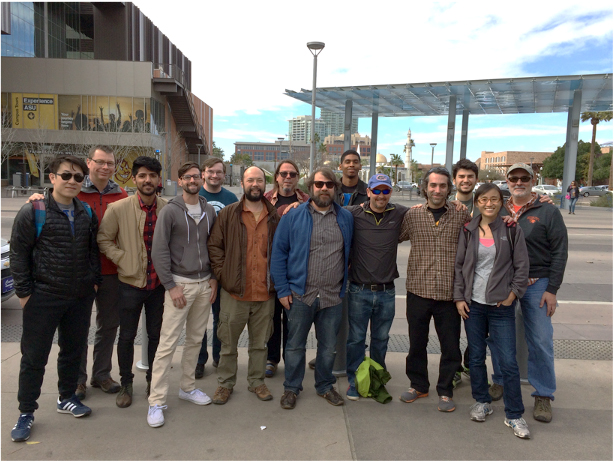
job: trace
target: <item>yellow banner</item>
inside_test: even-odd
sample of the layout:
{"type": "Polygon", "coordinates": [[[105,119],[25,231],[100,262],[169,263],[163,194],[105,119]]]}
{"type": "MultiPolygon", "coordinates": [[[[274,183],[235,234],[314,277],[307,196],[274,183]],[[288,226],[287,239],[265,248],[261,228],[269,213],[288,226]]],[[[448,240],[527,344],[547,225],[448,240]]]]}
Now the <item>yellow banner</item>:
{"type": "Polygon", "coordinates": [[[57,103],[58,97],[54,94],[11,93],[11,100],[13,123],[13,128],[42,129],[58,129],[57,103]]]}
{"type": "Polygon", "coordinates": [[[26,155],[30,170],[31,175],[36,176],[34,177],[39,177],[39,173],[37,165],[37,160],[36,155],[32,154],[27,150],[25,150],[26,155]]]}

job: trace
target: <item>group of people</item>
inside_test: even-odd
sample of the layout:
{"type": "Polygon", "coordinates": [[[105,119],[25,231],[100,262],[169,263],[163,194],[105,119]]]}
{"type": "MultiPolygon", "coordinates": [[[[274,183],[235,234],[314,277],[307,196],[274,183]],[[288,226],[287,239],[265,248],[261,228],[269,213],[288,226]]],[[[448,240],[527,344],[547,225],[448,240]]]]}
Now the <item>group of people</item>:
{"type": "Polygon", "coordinates": [[[306,181],[308,195],[298,187],[299,169],[291,159],[276,166],[273,189],[266,193],[265,171],[255,166],[243,171],[241,200],[222,186],[226,168],[220,159],[209,158],[202,167],[190,161],[180,166],[177,175],[182,194],[168,201],[155,195],[162,167],[155,158],[139,157],[133,162],[132,175],[138,191],[130,198],[112,179],[116,161],[110,147],[94,146],[86,161],[70,156],[57,157],[51,166],[53,190],[48,197],[25,204],[15,219],[11,241],[11,261],[16,291],[23,309],[22,355],[18,396],[20,415],[11,435],[14,442],[29,439],[54,331],[59,330],[57,411],[82,418],[92,412],[82,401],[87,394],[87,339],[93,299],[97,309],[91,386],[116,395],[116,403],[121,409],[132,405],[134,346],[141,311],[145,308],[149,368],[146,375],[147,423],[154,428],[164,424],[171,361],[184,328],[179,398],[200,405],[227,403],[237,382],[238,340],[247,325],[249,337],[247,379],[249,391],[265,402],[273,398],[264,378],[273,376],[283,359],[285,379],[280,404],[283,409],[294,409],[303,387],[308,333],[314,325],[318,350],[313,364],[316,393],[334,406],[344,405],[344,398],[336,389],[333,368],[344,309],[348,314],[347,363],[347,399],[360,400],[355,373],[365,358],[366,331],[370,328],[369,358],[385,368],[389,334],[394,317],[397,243],[411,240],[406,287],[410,346],[405,369],[411,385],[399,398],[408,404],[428,395],[427,349],[430,319],[434,320],[441,347],[437,392],[439,411],[454,412],[453,390],[461,371],[469,372],[475,404],[470,411],[471,420],[482,421],[492,412],[491,401],[504,397],[506,423],[518,437],[529,438],[515,357],[515,301],[520,299],[529,347],[529,380],[535,389],[534,419],[550,422],[555,382],[551,316],[556,310],[556,293],[561,284],[567,257],[567,234],[559,210],[532,193],[533,171],[525,164],[514,164],[506,174],[512,197],[505,203],[496,185],[484,185],[474,192],[478,168],[465,158],[456,164],[452,174],[439,166],[428,171],[421,185],[426,203],[414,209],[391,203],[392,183],[388,175],[376,174],[366,184],[357,177],[361,168],[360,153],[348,149],[341,158],[341,181],[329,167],[317,168],[306,181]],[[219,385],[211,398],[196,385],[208,359],[206,329],[210,311],[213,315],[212,357],[219,385]],[[111,378],[111,360],[117,328],[120,384],[111,378]],[[459,344],[462,317],[469,340],[464,369],[459,344]],[[494,372],[490,389],[486,373],[486,345],[490,347],[494,372]],[[453,179],[457,187],[456,205],[449,200],[453,179]]]}

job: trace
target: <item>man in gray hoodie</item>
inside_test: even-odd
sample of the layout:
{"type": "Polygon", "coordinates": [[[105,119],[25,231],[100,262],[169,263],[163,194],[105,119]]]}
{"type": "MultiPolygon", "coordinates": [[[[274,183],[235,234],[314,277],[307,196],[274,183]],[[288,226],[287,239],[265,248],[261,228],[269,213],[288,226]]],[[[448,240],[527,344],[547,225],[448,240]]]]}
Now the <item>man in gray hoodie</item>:
{"type": "Polygon", "coordinates": [[[202,186],[201,170],[198,164],[186,161],[178,170],[179,185],[183,188],[183,194],[172,199],[159,215],[153,238],[152,259],[161,282],[166,288],[163,320],[160,335],[160,341],[153,364],[151,388],[147,421],[152,428],[164,425],[163,410],[167,408],[166,401],[169,385],[168,374],[181,331],[185,324],[186,336],[182,359],[182,374],[178,398],[200,405],[211,404],[211,399],[201,390],[195,388],[195,369],[210,311],[217,294],[217,282],[211,270],[207,245],[210,231],[216,218],[216,211],[199,193],[202,186]]]}

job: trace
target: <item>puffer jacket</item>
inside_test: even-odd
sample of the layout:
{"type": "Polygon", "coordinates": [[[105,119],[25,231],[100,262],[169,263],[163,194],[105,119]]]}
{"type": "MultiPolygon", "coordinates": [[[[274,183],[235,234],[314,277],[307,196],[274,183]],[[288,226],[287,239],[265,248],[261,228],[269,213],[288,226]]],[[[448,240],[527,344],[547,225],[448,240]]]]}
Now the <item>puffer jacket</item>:
{"type": "MultiPolygon", "coordinates": [[[[242,212],[245,198],[243,196],[240,201],[229,205],[220,211],[215,222],[208,240],[209,257],[211,262],[211,267],[218,281],[227,292],[242,298],[245,290],[246,268],[247,234],[245,226],[242,220],[242,212]]],[[[271,252],[274,234],[280,219],[274,206],[267,200],[263,198],[262,202],[268,210],[267,224],[268,232],[267,255],[267,288],[270,294],[276,294],[270,277],[271,252]]]]}
{"type": "Polygon", "coordinates": [[[75,209],[74,232],[73,236],[68,217],[58,206],[51,193],[44,200],[46,218],[39,237],[37,238],[33,204],[29,203],[22,207],[14,221],[11,238],[11,270],[17,295],[20,299],[31,295],[34,291],[47,293],[64,299],[79,298],[93,294],[95,284],[100,285],[102,281],[96,236],[98,229],[98,220],[94,213],[91,218],[80,201],[73,199],[75,209]]]}

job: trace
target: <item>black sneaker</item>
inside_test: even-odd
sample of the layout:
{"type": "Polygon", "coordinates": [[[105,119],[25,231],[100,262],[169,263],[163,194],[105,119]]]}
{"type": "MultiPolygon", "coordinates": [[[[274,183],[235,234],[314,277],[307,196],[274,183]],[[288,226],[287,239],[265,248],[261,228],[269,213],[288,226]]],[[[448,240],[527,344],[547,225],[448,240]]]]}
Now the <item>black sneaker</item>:
{"type": "Polygon", "coordinates": [[[16,442],[20,442],[27,441],[30,437],[31,428],[33,424],[34,420],[34,415],[31,413],[25,413],[21,414],[16,424],[11,431],[11,435],[12,441],[16,442]]]}
{"type": "Polygon", "coordinates": [[[87,416],[91,414],[91,409],[81,403],[79,399],[74,395],[70,398],[66,399],[62,401],[58,397],[57,404],[57,412],[60,413],[71,414],[76,418],[87,416]]]}
{"type": "Polygon", "coordinates": [[[204,377],[205,364],[203,364],[197,363],[197,365],[195,371],[195,377],[196,379],[200,379],[204,377]]]}

